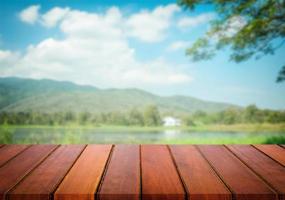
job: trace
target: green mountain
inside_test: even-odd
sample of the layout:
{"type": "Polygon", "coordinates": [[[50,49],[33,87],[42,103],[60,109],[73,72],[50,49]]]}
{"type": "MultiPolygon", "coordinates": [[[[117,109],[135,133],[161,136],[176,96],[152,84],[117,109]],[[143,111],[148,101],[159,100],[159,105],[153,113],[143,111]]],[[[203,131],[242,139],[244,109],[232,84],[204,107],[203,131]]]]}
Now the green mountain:
{"type": "Polygon", "coordinates": [[[99,112],[122,111],[127,111],[135,107],[141,109],[149,105],[156,105],[162,113],[168,112],[175,113],[192,113],[199,110],[209,112],[214,112],[221,111],[230,107],[239,107],[234,105],[229,104],[206,101],[187,96],[169,96],[167,97],[155,95],[145,91],[137,89],[101,89],[91,86],[76,85],[75,83],[43,79],[44,80],[38,80],[18,78],[12,78],[0,78],[0,112],[21,112],[32,111],[49,113],[52,112],[68,111],[79,112],[99,112]]]}

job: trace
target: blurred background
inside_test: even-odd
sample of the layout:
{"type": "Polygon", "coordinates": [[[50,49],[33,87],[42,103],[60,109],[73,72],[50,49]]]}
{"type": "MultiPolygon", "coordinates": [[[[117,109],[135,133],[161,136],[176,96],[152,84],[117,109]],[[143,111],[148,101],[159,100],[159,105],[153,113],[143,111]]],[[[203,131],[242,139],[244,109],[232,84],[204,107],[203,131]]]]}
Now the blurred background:
{"type": "Polygon", "coordinates": [[[25,0],[0,0],[0,143],[130,143],[206,144],[251,143],[285,143],[285,55],[285,0],[263,1],[259,0],[247,1],[194,0],[122,1],[112,0],[102,1],[53,0],[47,1],[25,0]]]}

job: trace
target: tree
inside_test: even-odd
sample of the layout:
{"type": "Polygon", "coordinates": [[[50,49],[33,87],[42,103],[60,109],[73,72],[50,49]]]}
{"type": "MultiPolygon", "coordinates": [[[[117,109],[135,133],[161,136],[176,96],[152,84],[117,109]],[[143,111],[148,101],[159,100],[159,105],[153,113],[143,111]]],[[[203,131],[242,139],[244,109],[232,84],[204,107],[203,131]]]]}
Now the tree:
{"type": "Polygon", "coordinates": [[[285,67],[284,65],[282,69],[281,69],[277,78],[277,82],[281,82],[285,80],[285,67]]]}
{"type": "MultiPolygon", "coordinates": [[[[272,54],[285,43],[285,0],[242,0],[238,1],[232,0],[178,0],[178,4],[188,9],[194,10],[198,4],[212,4],[218,14],[218,18],[211,21],[211,27],[204,36],[197,40],[190,48],[186,50],[186,54],[194,61],[204,60],[212,58],[217,51],[229,46],[232,50],[232,54],[230,56],[230,60],[239,63],[253,57],[258,59],[264,55],[272,54]]],[[[277,78],[277,82],[281,82],[285,80],[285,67],[284,65],[277,78]]]]}
{"type": "Polygon", "coordinates": [[[244,119],[246,123],[254,123],[260,121],[258,120],[260,116],[259,115],[259,111],[257,107],[255,106],[257,105],[250,105],[246,107],[244,111],[244,119]]]}
{"type": "Polygon", "coordinates": [[[224,124],[234,124],[238,122],[238,117],[239,115],[236,109],[230,108],[229,108],[222,112],[223,114],[223,118],[222,120],[224,124]]]}
{"type": "Polygon", "coordinates": [[[187,116],[183,118],[183,124],[186,126],[195,126],[195,124],[193,120],[192,116],[187,116]]]}
{"type": "Polygon", "coordinates": [[[112,113],[108,113],[109,120],[108,118],[108,120],[110,124],[115,125],[128,125],[128,123],[124,114],[120,112],[110,112],[112,113]]]}
{"type": "Polygon", "coordinates": [[[145,108],[143,116],[144,116],[144,125],[149,126],[157,126],[162,124],[161,119],[160,114],[157,107],[150,105],[152,106],[148,106],[145,108]]]}
{"type": "Polygon", "coordinates": [[[207,113],[204,111],[199,110],[197,111],[193,114],[194,119],[195,118],[203,118],[207,116],[207,113]]]}
{"type": "Polygon", "coordinates": [[[79,113],[79,117],[78,117],[80,125],[81,124],[85,124],[87,121],[88,123],[88,121],[90,118],[91,114],[87,112],[81,112],[83,113],[79,113]]]}
{"type": "Polygon", "coordinates": [[[131,125],[137,125],[142,126],[144,125],[144,121],[143,116],[136,108],[134,108],[130,110],[129,113],[128,118],[129,118],[128,120],[131,125]]]}
{"type": "Polygon", "coordinates": [[[73,115],[75,114],[70,111],[68,111],[64,113],[64,121],[74,121],[76,117],[77,116],[73,115]]]}

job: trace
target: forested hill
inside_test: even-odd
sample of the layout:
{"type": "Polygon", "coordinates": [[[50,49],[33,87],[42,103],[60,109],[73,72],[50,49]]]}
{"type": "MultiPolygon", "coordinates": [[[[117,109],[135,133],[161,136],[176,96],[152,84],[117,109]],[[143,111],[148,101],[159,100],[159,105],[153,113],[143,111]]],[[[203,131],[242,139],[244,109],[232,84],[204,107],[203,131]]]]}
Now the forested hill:
{"type": "Polygon", "coordinates": [[[168,112],[181,113],[193,113],[199,110],[211,113],[221,111],[231,107],[238,107],[233,105],[229,104],[206,101],[187,96],[172,96],[166,97],[155,95],[145,91],[137,89],[99,89],[95,87],[78,85],[70,82],[65,82],[43,79],[44,80],[39,80],[16,78],[0,78],[0,112],[6,111],[7,112],[42,112],[46,113],[57,112],[64,112],[68,111],[75,112],[89,112],[93,113],[98,112],[126,111],[133,108],[142,109],[149,105],[156,105],[162,113],[168,112]]]}

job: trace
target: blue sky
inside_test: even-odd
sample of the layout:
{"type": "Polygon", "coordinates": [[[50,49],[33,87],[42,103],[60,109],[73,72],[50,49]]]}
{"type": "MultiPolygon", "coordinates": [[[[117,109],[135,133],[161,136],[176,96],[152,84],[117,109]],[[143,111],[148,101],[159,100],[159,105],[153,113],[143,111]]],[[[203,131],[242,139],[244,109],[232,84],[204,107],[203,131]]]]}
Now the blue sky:
{"type": "Polygon", "coordinates": [[[103,88],[115,87],[120,88],[140,88],[161,95],[187,95],[208,100],[223,102],[228,102],[244,106],[251,104],[264,108],[285,109],[285,84],[276,84],[275,80],[279,70],[285,63],[284,53],[285,47],[280,48],[274,55],[264,57],[259,60],[252,59],[246,62],[237,64],[228,61],[230,50],[220,51],[215,58],[209,61],[193,63],[185,55],[185,49],[209,28],[209,21],[216,17],[214,10],[209,6],[201,6],[193,12],[186,11],[177,6],[175,1],[155,1],[151,0],[143,1],[123,1],[107,0],[103,1],[53,0],[47,1],[23,0],[1,0],[0,9],[0,76],[15,76],[39,79],[46,78],[71,81],[81,84],[88,84],[103,88]]]}

